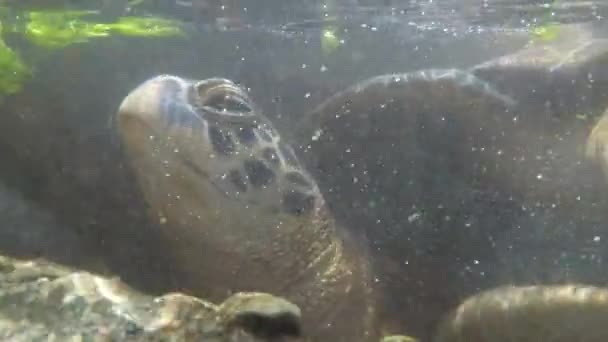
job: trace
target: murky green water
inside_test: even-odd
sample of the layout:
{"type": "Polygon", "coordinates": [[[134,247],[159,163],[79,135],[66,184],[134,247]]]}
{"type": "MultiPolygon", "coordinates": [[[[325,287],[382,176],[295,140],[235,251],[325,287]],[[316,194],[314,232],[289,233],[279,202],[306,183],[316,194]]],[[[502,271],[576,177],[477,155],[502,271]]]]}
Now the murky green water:
{"type": "MultiPolygon", "coordinates": [[[[236,81],[248,93],[257,110],[270,120],[283,141],[291,145],[327,203],[328,211],[370,264],[370,282],[382,296],[379,306],[385,330],[426,338],[432,334],[439,319],[466,297],[501,285],[582,284],[604,286],[608,278],[605,268],[608,214],[608,190],[603,172],[606,156],[599,152],[591,162],[585,155],[588,137],[608,106],[608,24],[608,4],[598,1],[395,1],[333,0],[305,5],[295,1],[258,1],[255,5],[240,1],[107,1],[90,5],[85,1],[0,1],[0,22],[3,40],[0,46],[0,199],[0,254],[27,258],[40,257],[74,267],[113,274],[143,291],[157,294],[175,290],[197,292],[187,272],[175,266],[180,257],[172,255],[154,207],[142,194],[117,131],[116,112],[126,95],[145,80],[164,73],[194,80],[221,77],[236,81]],[[449,69],[476,76],[516,105],[500,111],[485,93],[469,93],[466,76],[442,85],[437,73],[428,72],[415,81],[395,92],[365,88],[361,82],[380,75],[412,73],[433,69],[449,69]],[[336,93],[358,84],[365,90],[353,93],[335,113],[327,113],[322,130],[307,116],[336,93]],[[549,47],[496,67],[479,66],[532,45],[549,47]],[[344,111],[352,106],[353,117],[344,111]]],[[[190,199],[193,212],[210,198],[190,199]]],[[[250,199],[252,207],[273,196],[250,199]]],[[[231,252],[241,250],[232,245],[217,247],[231,252]]],[[[255,216],[276,215],[276,208],[255,216]]],[[[161,168],[149,168],[152,175],[161,168]]]]}

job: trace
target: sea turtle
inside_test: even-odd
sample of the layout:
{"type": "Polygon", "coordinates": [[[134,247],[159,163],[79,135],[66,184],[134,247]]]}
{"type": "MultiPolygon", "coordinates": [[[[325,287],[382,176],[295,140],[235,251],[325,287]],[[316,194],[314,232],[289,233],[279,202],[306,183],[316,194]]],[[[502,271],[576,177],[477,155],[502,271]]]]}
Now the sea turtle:
{"type": "Polygon", "coordinates": [[[280,295],[302,307],[304,332],[315,341],[341,340],[358,341],[373,339],[378,336],[374,322],[374,303],[368,263],[363,246],[337,225],[328,210],[317,184],[301,165],[294,153],[243,90],[230,80],[217,78],[194,81],[175,76],[165,75],[155,77],[141,84],[124,99],[118,111],[118,127],[129,160],[150,208],[151,215],[164,227],[161,233],[167,243],[166,252],[185,275],[180,284],[183,289],[212,300],[221,300],[230,292],[255,290],[280,295]]]}
{"type": "MultiPolygon", "coordinates": [[[[365,254],[352,249],[356,246],[338,227],[325,208],[319,189],[275,130],[236,84],[224,79],[209,79],[196,82],[173,76],[160,76],[145,82],[126,97],[119,110],[120,129],[129,155],[153,214],[166,226],[167,252],[174,254],[178,263],[191,278],[184,286],[205,297],[225,295],[224,291],[259,289],[283,294],[298,301],[308,315],[308,328],[317,340],[338,339],[375,340],[373,303],[375,296],[369,282],[365,254]],[[311,193],[315,201],[312,207],[288,201],[284,194],[311,193]],[[264,174],[247,166],[252,159],[259,161],[274,175],[270,181],[259,183],[264,174]],[[230,176],[232,170],[238,170],[242,177],[230,176]],[[297,241],[310,244],[298,248],[297,241]],[[288,176],[289,172],[296,172],[299,176],[288,176]],[[263,153],[272,147],[274,153],[263,153]],[[314,260],[306,259],[311,252],[314,260]]],[[[445,320],[438,330],[437,341],[459,341],[471,331],[494,331],[486,327],[493,322],[470,313],[475,310],[496,311],[498,315],[522,314],[509,321],[513,326],[524,326],[527,309],[543,304],[547,311],[532,317],[547,326],[546,316],[567,319],[565,310],[580,308],[589,315],[596,315],[592,309],[604,310],[603,294],[605,290],[589,288],[589,296],[580,297],[574,287],[546,287],[497,289],[471,298],[445,320]],[[497,297],[508,298],[509,308],[497,305],[497,297]]],[[[488,109],[509,108],[513,103],[468,73],[436,71],[411,75],[424,83],[429,75],[436,81],[442,79],[445,87],[468,84],[465,90],[485,97],[485,102],[476,103],[488,109]]],[[[526,337],[543,332],[525,330],[526,337]]],[[[579,335],[586,330],[581,328],[572,332],[579,335]]],[[[498,338],[493,334],[488,341],[498,338]]],[[[413,83],[417,79],[404,79],[413,83]]]]}
{"type": "MultiPolygon", "coordinates": [[[[241,88],[228,79],[215,78],[196,81],[169,75],[155,77],[138,86],[123,101],[118,111],[119,130],[129,159],[152,214],[164,228],[160,230],[170,255],[184,274],[183,288],[212,299],[226,296],[226,292],[250,290],[265,291],[287,297],[303,308],[304,328],[314,340],[375,340],[379,334],[377,320],[388,321],[391,315],[399,314],[403,320],[390,328],[429,334],[438,316],[468,291],[496,284],[491,278],[484,284],[484,273],[491,268],[495,252],[487,226],[505,226],[515,217],[526,217],[520,206],[554,197],[555,182],[551,180],[536,193],[529,194],[530,185],[548,176],[536,171],[568,166],[577,159],[567,153],[580,142],[564,143],[558,158],[546,146],[559,146],[562,137],[553,133],[564,125],[551,121],[553,111],[530,113],[531,107],[517,95],[495,86],[491,75],[511,72],[500,63],[490,63],[467,70],[425,70],[411,73],[378,76],[336,94],[300,121],[298,153],[313,174],[307,173],[294,152],[241,88]],[[376,257],[375,265],[393,262],[394,270],[380,267],[377,278],[372,272],[366,246],[353,236],[359,227],[366,230],[376,257]],[[381,299],[382,312],[376,313],[376,300],[381,299]],[[543,151],[545,158],[526,158],[543,151]],[[454,226],[467,227],[455,232],[454,226]],[[533,173],[533,178],[521,177],[533,173]]],[[[538,66],[552,74],[588,67],[604,55],[595,53],[570,68],[538,66]]],[[[567,208],[577,201],[564,197],[559,204],[567,208]]]]}
{"type": "MultiPolygon", "coordinates": [[[[554,278],[546,278],[561,265],[554,263],[567,248],[580,252],[580,241],[593,241],[606,215],[605,181],[601,180],[594,164],[584,161],[585,142],[598,115],[608,106],[607,78],[604,66],[608,52],[608,40],[596,36],[588,25],[562,25],[553,41],[537,40],[513,54],[466,69],[425,70],[403,74],[382,75],[361,82],[329,98],[295,124],[297,151],[317,181],[337,219],[352,229],[363,229],[369,237],[376,276],[389,299],[381,306],[390,312],[399,312],[408,331],[422,336],[431,331],[440,312],[453,305],[458,298],[481,289],[499,285],[507,279],[505,267],[519,255],[553,261],[547,277],[531,278],[535,268],[526,273],[523,267],[512,281],[601,281],[606,276],[600,272],[587,272],[581,280],[576,265],[554,278]],[[523,253],[516,240],[529,241],[541,235],[545,227],[560,244],[541,251],[538,239],[523,253]]],[[[596,249],[589,261],[601,256],[596,249]]]]}

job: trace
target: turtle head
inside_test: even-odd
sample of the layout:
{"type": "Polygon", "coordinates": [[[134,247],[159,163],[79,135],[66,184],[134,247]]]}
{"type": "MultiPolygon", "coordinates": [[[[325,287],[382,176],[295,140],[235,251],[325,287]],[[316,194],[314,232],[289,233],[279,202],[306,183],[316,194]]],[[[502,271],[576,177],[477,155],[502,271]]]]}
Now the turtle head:
{"type": "MultiPolygon", "coordinates": [[[[218,257],[233,261],[239,267],[260,268],[259,272],[251,271],[258,278],[271,264],[278,271],[307,269],[318,256],[312,249],[319,248],[319,253],[330,245],[329,223],[321,224],[326,218],[324,201],[315,182],[301,166],[290,146],[283,142],[269,120],[260,113],[243,89],[229,80],[217,78],[193,81],[174,76],[158,76],[141,84],[124,99],[118,111],[118,129],[126,150],[126,154],[145,197],[160,222],[166,224],[169,235],[178,237],[182,245],[174,248],[189,254],[188,259],[210,260],[208,265],[201,261],[200,268],[220,278],[220,272],[231,272],[222,281],[226,288],[238,281],[230,277],[237,273],[235,269],[219,270],[218,257]],[[297,254],[299,258],[287,258],[279,263],[277,255],[297,254]],[[308,248],[307,252],[297,253],[296,248],[308,248]],[[252,266],[254,255],[257,264],[252,266]]],[[[252,284],[260,279],[243,279],[242,272],[238,282],[252,284]]]]}
{"type": "Polygon", "coordinates": [[[145,82],[130,93],[123,101],[118,112],[120,133],[133,162],[141,164],[145,168],[138,171],[145,177],[180,177],[172,187],[175,191],[182,182],[196,189],[206,189],[199,196],[209,199],[227,198],[244,206],[276,206],[275,210],[297,216],[310,214],[316,206],[319,195],[318,188],[301,166],[290,146],[282,142],[272,124],[257,110],[245,91],[230,80],[214,78],[197,81],[192,81],[173,76],[159,76],[145,82]]]}

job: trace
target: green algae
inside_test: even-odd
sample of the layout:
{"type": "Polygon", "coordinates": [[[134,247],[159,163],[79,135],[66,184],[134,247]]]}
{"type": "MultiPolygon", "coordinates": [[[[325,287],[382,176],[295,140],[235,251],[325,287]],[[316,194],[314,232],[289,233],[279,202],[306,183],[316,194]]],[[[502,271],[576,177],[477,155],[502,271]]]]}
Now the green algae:
{"type": "MultiPolygon", "coordinates": [[[[88,43],[95,39],[105,38],[115,36],[148,37],[154,38],[182,36],[183,32],[178,21],[155,17],[144,17],[126,16],[117,18],[114,22],[101,22],[94,20],[100,12],[92,10],[54,10],[26,11],[22,12],[19,19],[24,21],[20,24],[15,22],[7,17],[11,13],[7,7],[0,6],[0,34],[8,32],[25,37],[32,44],[47,51],[51,51],[64,48],[74,44],[88,43]],[[1,29],[4,22],[4,31],[1,29]]],[[[5,43],[0,35],[0,97],[20,92],[24,83],[33,75],[33,67],[23,62],[18,53],[5,43]]]]}
{"type": "Polygon", "coordinates": [[[31,69],[26,65],[22,61],[17,54],[4,43],[0,40],[0,93],[9,94],[15,93],[21,90],[22,85],[31,74],[31,69]]]}
{"type": "MultiPolygon", "coordinates": [[[[24,82],[29,78],[32,72],[30,68],[22,61],[19,55],[8,46],[0,38],[0,94],[12,94],[20,91],[24,82]]],[[[0,22],[0,34],[2,31],[2,26],[0,22]]]]}
{"type": "Polygon", "coordinates": [[[336,34],[336,29],[330,26],[326,26],[322,31],[321,36],[321,48],[324,55],[328,55],[334,52],[340,45],[339,39],[336,34]]]}
{"type": "Polygon", "coordinates": [[[559,24],[553,23],[548,23],[533,29],[532,32],[534,39],[541,42],[548,43],[556,40],[559,38],[561,29],[559,24]]]}
{"type": "Polygon", "coordinates": [[[29,20],[25,27],[25,36],[34,44],[48,48],[62,48],[77,43],[87,42],[92,38],[107,37],[109,34],[108,30],[91,22],[81,19],[83,17],[96,14],[96,11],[34,11],[26,13],[29,20]]]}
{"type": "Polygon", "coordinates": [[[146,17],[121,17],[116,23],[107,25],[109,29],[112,33],[117,33],[122,35],[131,36],[154,37],[163,37],[180,36],[184,34],[175,21],[162,18],[146,17]]]}
{"type": "Polygon", "coordinates": [[[180,36],[182,32],[177,22],[167,19],[152,17],[121,17],[114,23],[102,23],[87,19],[98,12],[94,11],[33,11],[27,13],[29,20],[26,26],[25,34],[28,39],[35,44],[49,48],[62,48],[73,44],[89,42],[91,39],[107,37],[117,35],[147,37],[163,37],[180,36]]]}

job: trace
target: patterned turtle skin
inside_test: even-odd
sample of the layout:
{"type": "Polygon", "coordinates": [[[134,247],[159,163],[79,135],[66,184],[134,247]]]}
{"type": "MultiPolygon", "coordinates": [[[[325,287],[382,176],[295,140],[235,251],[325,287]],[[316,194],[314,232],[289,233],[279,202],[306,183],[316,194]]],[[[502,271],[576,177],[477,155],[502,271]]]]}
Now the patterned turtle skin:
{"type": "Polygon", "coordinates": [[[356,341],[374,340],[378,337],[372,319],[374,311],[367,259],[363,247],[336,225],[315,182],[304,169],[291,149],[241,88],[229,80],[217,78],[194,81],[165,74],[143,82],[124,99],[117,113],[119,130],[128,157],[152,216],[161,223],[161,239],[166,242],[166,251],[183,275],[179,285],[187,291],[211,300],[225,298],[227,294],[239,291],[260,291],[282,296],[301,307],[304,319],[303,330],[311,340],[326,341],[340,339],[356,341]]]}

